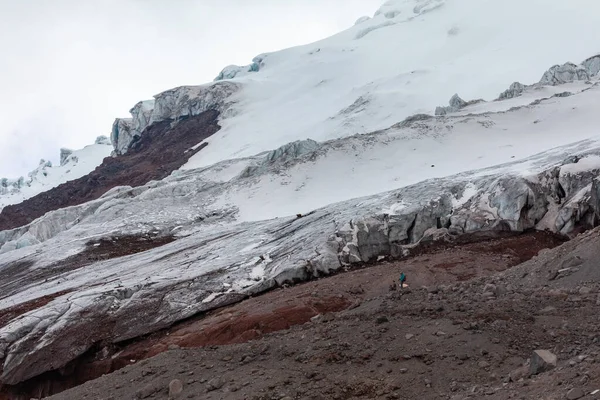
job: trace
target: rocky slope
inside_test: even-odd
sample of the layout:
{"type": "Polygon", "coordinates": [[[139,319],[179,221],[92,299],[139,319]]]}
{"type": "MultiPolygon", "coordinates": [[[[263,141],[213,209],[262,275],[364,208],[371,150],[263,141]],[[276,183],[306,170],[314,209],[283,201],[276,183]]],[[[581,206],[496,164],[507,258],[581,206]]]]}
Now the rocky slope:
{"type": "MultiPolygon", "coordinates": [[[[337,399],[498,399],[597,399],[600,387],[598,360],[600,349],[594,320],[598,310],[598,272],[594,264],[599,256],[600,232],[595,230],[505,272],[494,272],[494,262],[519,254],[519,247],[500,244],[496,256],[491,251],[494,245],[448,248],[403,262],[388,263],[270,293],[263,299],[250,299],[247,309],[262,309],[273,303],[284,305],[287,299],[301,298],[329,304],[329,295],[353,301],[349,309],[318,314],[303,324],[244,343],[194,349],[188,335],[200,335],[201,329],[170,329],[170,349],[151,359],[136,362],[121,370],[51,398],[56,399],[89,398],[114,398],[157,399],[166,397],[200,399],[282,399],[286,398],[337,399]],[[402,291],[388,291],[388,285],[402,270],[408,273],[410,286],[402,291]],[[534,350],[545,350],[556,356],[555,363],[543,364],[533,360],[534,350]],[[458,282],[453,274],[462,271],[479,276],[458,282]],[[555,277],[554,272],[565,268],[568,263],[569,272],[555,277]]],[[[220,319],[233,315],[243,321],[241,310],[224,309],[220,319]]]]}

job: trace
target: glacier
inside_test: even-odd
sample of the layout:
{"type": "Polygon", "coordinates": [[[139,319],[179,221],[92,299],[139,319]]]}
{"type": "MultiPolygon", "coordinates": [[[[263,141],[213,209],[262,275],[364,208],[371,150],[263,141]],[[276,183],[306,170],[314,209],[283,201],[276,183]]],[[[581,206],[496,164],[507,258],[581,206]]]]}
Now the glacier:
{"type": "Polygon", "coordinates": [[[456,114],[437,117],[412,118],[381,131],[323,142],[307,140],[249,157],[222,161],[213,166],[177,171],[168,178],[139,187],[117,187],[95,201],[50,212],[29,225],[0,233],[2,269],[19,271],[0,280],[0,310],[47,295],[58,295],[52,302],[16,318],[0,330],[0,354],[4,354],[1,379],[5,384],[17,383],[67,363],[102,341],[120,342],[161,329],[200,312],[220,307],[288,282],[296,282],[383,257],[403,257],[422,240],[469,233],[546,229],[567,234],[596,225],[600,211],[600,139],[595,128],[599,121],[595,106],[600,98],[598,81],[570,83],[571,97],[553,97],[554,86],[545,91],[529,89],[515,99],[469,105],[456,114]],[[174,235],[176,241],[145,252],[70,268],[58,268],[102,239],[124,237],[128,235],[174,235]],[[29,246],[17,246],[27,238],[29,246]]]}
{"type": "MultiPolygon", "coordinates": [[[[194,315],[229,304],[288,282],[297,282],[388,257],[405,257],[421,242],[465,235],[542,229],[571,236],[597,225],[600,217],[600,141],[598,112],[600,59],[595,43],[581,38],[595,37],[599,4],[591,0],[563,2],[498,0],[391,0],[370,18],[360,18],[355,26],[322,41],[258,56],[247,66],[227,66],[212,83],[170,89],[133,106],[130,118],[116,119],[111,132],[112,147],[101,143],[103,154],[122,155],[152,124],[178,122],[211,109],[219,112],[220,131],[196,145],[205,147],[169,177],[137,187],[117,186],[93,201],[49,212],[25,226],[0,232],[0,311],[49,295],[53,300],[15,318],[0,329],[0,383],[14,384],[63,366],[99,344],[118,343],[162,329],[194,315]],[[76,264],[72,261],[103,241],[135,237],[172,237],[170,243],[136,254],[76,264]],[[436,107],[450,97],[450,105],[436,113],[436,107]]],[[[42,165],[35,176],[61,168],[98,164],[91,154],[65,153],[64,166],[42,165]]],[[[23,179],[2,184],[24,192],[23,179]]]]}

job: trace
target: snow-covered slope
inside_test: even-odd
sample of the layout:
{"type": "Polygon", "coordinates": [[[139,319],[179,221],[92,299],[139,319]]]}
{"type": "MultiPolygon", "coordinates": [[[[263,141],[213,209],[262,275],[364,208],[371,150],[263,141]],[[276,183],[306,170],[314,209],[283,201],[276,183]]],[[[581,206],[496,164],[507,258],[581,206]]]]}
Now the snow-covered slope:
{"type": "Polygon", "coordinates": [[[578,63],[600,51],[600,47],[591,38],[596,37],[600,3],[594,0],[501,0],[391,0],[371,19],[365,20],[344,32],[316,43],[258,56],[251,65],[241,71],[251,70],[233,78],[242,88],[235,98],[235,115],[221,119],[222,130],[208,140],[211,150],[197,154],[189,163],[192,167],[205,166],[224,159],[247,156],[308,137],[320,141],[386,128],[415,113],[432,113],[436,107],[457,92],[465,99],[494,99],[515,80],[531,83],[539,81],[548,67],[558,62],[572,61],[578,63]]]}
{"type": "MultiPolygon", "coordinates": [[[[132,118],[116,120],[112,137],[117,153],[126,152],[128,143],[148,126],[162,120],[174,120],[210,109],[219,109],[221,130],[206,140],[210,147],[192,157],[182,169],[205,167],[224,160],[247,157],[298,140],[310,139],[323,141],[385,129],[412,115],[421,113],[432,114],[436,108],[457,92],[465,99],[496,99],[514,82],[556,84],[555,76],[571,78],[569,68],[549,67],[558,62],[582,62],[600,51],[594,41],[581,39],[594,36],[600,4],[593,0],[553,1],[489,0],[389,0],[370,18],[361,18],[354,27],[318,42],[258,56],[247,67],[228,66],[217,77],[216,82],[172,89],[159,94],[152,100],[141,101],[131,109],[132,118]]],[[[600,59],[596,58],[585,67],[591,72],[574,76],[583,81],[599,72],[600,59]]],[[[518,95],[522,89],[509,91],[512,96],[518,95]]]]}
{"type": "Polygon", "coordinates": [[[410,185],[432,178],[439,178],[454,174],[512,162],[560,146],[600,135],[595,127],[600,121],[600,116],[596,112],[596,99],[600,99],[600,90],[595,83],[565,85],[579,95],[563,98],[552,98],[555,88],[526,92],[523,97],[499,103],[478,104],[464,109],[452,119],[427,119],[398,125],[379,133],[356,136],[324,143],[316,153],[310,152],[307,162],[297,163],[279,171],[277,166],[254,176],[239,188],[227,192],[219,201],[222,206],[238,207],[241,220],[259,220],[302,213],[350,198],[369,195],[410,185]],[[543,107],[523,105],[547,96],[543,107]],[[503,112],[514,107],[522,107],[511,112],[503,112]]]}
{"type": "Polygon", "coordinates": [[[4,178],[0,179],[0,212],[5,206],[19,203],[24,200],[55,187],[65,182],[79,178],[93,171],[97,166],[101,164],[104,158],[110,156],[113,148],[108,138],[100,136],[93,145],[89,145],[77,151],[72,151],[65,149],[61,149],[61,158],[60,165],[52,165],[50,161],[41,160],[37,168],[28,174],[27,178],[22,177],[17,179],[12,179],[4,178]]]}

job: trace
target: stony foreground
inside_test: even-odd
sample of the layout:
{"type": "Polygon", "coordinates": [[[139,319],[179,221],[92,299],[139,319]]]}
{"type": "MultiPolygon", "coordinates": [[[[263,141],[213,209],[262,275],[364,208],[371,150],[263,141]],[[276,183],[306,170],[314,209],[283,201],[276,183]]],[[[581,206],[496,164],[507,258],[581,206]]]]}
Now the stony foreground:
{"type": "Polygon", "coordinates": [[[388,399],[593,399],[600,387],[597,315],[600,310],[597,260],[600,254],[600,231],[593,230],[552,250],[543,250],[531,260],[498,274],[503,260],[518,260],[541,236],[519,248],[501,241],[480,245],[468,245],[419,256],[402,263],[387,263],[280,290],[243,302],[212,317],[222,319],[243,313],[242,306],[250,308],[285,299],[292,305],[298,298],[323,299],[338,296],[353,300],[352,306],[342,311],[327,313],[311,318],[309,322],[244,343],[200,348],[177,348],[190,338],[191,326],[175,327],[166,335],[146,342],[148,349],[161,341],[171,349],[150,359],[139,361],[116,372],[57,395],[52,399],[158,399],[175,398],[216,399],[388,399]],[[557,355],[557,364],[534,376],[528,360],[538,348],[557,355]],[[401,271],[407,272],[411,286],[403,291],[389,289],[389,284],[401,271]],[[454,275],[470,270],[474,277],[454,275]]]}

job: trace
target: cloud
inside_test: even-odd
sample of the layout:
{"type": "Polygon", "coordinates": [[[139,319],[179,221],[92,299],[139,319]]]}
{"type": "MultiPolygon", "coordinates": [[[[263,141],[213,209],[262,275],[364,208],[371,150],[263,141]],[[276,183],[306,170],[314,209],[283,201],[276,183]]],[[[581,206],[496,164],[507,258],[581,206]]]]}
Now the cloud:
{"type": "Polygon", "coordinates": [[[52,0],[30,0],[26,2],[0,2],[0,47],[4,50],[0,65],[0,86],[3,90],[0,105],[0,176],[17,177],[35,168],[40,158],[57,161],[60,147],[80,148],[91,143],[99,135],[108,135],[114,117],[128,116],[128,110],[138,101],[175,86],[204,83],[213,79],[224,66],[231,64],[247,64],[255,55],[317,40],[347,28],[361,15],[373,13],[382,0],[52,0]]]}

